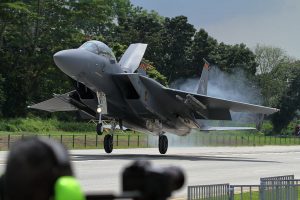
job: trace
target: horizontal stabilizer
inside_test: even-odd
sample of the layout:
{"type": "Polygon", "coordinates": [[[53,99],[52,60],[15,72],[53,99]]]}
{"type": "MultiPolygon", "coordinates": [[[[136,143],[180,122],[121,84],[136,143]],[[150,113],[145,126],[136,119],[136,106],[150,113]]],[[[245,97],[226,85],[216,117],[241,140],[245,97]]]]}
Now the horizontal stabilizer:
{"type": "Polygon", "coordinates": [[[205,127],[201,127],[200,130],[205,131],[222,131],[237,130],[256,130],[256,128],[252,127],[217,127],[203,126],[205,127]]]}
{"type": "Polygon", "coordinates": [[[68,102],[69,98],[69,95],[71,92],[68,93],[60,95],[54,95],[54,97],[45,101],[29,106],[27,107],[30,108],[35,109],[42,110],[50,112],[63,111],[74,111],[78,110],[78,109],[68,102]]]}
{"type": "MultiPolygon", "coordinates": [[[[256,130],[256,128],[254,127],[249,127],[249,125],[243,126],[242,127],[238,126],[229,127],[225,125],[217,126],[211,126],[209,123],[211,122],[206,120],[200,119],[200,120],[196,120],[198,125],[199,125],[200,129],[200,131],[222,131],[239,130],[256,130]]],[[[224,122],[223,120],[222,122],[224,122]]],[[[239,125],[241,125],[240,123],[239,125]]]]}
{"type": "Polygon", "coordinates": [[[134,73],[134,72],[139,66],[145,52],[147,47],[147,44],[138,43],[136,44],[131,44],[125,52],[121,59],[120,59],[119,63],[124,72],[129,73],[134,73]]]}

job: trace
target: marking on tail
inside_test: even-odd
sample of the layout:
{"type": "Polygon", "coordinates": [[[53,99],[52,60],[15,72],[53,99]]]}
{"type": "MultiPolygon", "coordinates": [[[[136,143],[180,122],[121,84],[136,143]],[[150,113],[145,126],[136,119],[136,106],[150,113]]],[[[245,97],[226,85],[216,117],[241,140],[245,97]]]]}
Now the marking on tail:
{"type": "Polygon", "coordinates": [[[207,91],[208,79],[210,67],[210,64],[203,58],[204,63],[200,79],[197,90],[197,93],[200,94],[207,95],[207,91]]]}

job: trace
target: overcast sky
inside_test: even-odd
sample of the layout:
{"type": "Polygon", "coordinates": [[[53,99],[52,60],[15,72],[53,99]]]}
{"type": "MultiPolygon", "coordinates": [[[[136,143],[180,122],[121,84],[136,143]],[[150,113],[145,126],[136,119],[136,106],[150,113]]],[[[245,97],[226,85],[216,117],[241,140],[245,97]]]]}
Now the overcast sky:
{"type": "Polygon", "coordinates": [[[300,59],[300,0],[131,0],[132,4],[143,7],[148,10],[156,10],[161,16],[172,17],[180,15],[184,15],[188,17],[190,23],[194,25],[198,29],[203,28],[212,36],[220,42],[224,42],[229,44],[246,43],[252,50],[258,42],[260,44],[272,45],[283,49],[291,56],[300,59]]]}

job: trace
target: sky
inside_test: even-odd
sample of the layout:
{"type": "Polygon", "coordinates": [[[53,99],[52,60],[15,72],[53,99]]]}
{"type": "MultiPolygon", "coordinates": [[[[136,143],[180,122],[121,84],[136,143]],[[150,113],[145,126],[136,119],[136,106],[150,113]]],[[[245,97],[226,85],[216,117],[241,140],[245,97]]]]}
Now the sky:
{"type": "Polygon", "coordinates": [[[140,6],[148,10],[154,10],[164,17],[172,17],[180,15],[184,15],[188,17],[189,23],[193,24],[197,29],[204,28],[209,34],[220,42],[231,44],[244,43],[253,50],[256,44],[270,45],[281,48],[290,56],[300,60],[300,0],[131,0],[131,3],[136,6],[140,6]]]}

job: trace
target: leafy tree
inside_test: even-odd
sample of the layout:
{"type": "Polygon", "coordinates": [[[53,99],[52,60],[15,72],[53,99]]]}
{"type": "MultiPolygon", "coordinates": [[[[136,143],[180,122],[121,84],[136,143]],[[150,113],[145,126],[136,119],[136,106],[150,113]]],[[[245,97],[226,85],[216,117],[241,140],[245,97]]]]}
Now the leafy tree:
{"type": "Polygon", "coordinates": [[[2,44],[0,52],[1,62],[0,72],[5,78],[4,90],[6,99],[2,108],[4,116],[8,117],[19,116],[25,116],[27,112],[26,107],[29,103],[49,95],[56,91],[60,91],[66,84],[59,85],[63,80],[67,80],[65,75],[61,73],[54,77],[52,77],[51,72],[60,71],[54,65],[52,55],[59,50],[69,47],[77,43],[76,41],[80,36],[79,32],[71,28],[69,21],[71,17],[67,4],[61,1],[30,1],[26,3],[17,2],[13,3],[1,3],[1,9],[7,23],[2,35],[2,44]],[[49,84],[49,77],[53,78],[50,82],[55,83],[49,87],[47,91],[41,87],[45,84],[49,84]]]}
{"type": "Polygon", "coordinates": [[[144,57],[147,59],[152,61],[156,66],[160,66],[164,63],[163,56],[163,51],[164,47],[162,45],[162,37],[163,25],[164,19],[155,12],[154,11],[148,12],[139,7],[137,8],[132,8],[126,15],[119,18],[119,25],[116,29],[115,37],[119,43],[128,45],[132,43],[147,43],[148,45],[147,50],[144,57]]]}
{"type": "Polygon", "coordinates": [[[300,63],[299,61],[295,63],[294,64],[294,68],[291,70],[294,75],[290,82],[289,86],[285,94],[281,98],[279,107],[280,111],[274,114],[272,118],[273,130],[277,133],[281,132],[282,129],[286,127],[289,123],[291,121],[296,117],[296,113],[300,108],[300,78],[299,80],[300,74],[300,63]]]}
{"type": "Polygon", "coordinates": [[[162,39],[162,44],[164,48],[163,57],[165,61],[164,65],[157,66],[159,71],[166,76],[171,80],[175,80],[180,77],[188,77],[187,68],[189,68],[191,58],[189,56],[190,47],[192,43],[192,38],[194,35],[196,30],[195,30],[194,26],[188,23],[187,17],[183,16],[179,16],[172,18],[165,18],[164,32],[162,36],[163,40],[162,39]]]}
{"type": "Polygon", "coordinates": [[[288,89],[288,85],[291,78],[292,79],[294,75],[293,72],[291,65],[294,65],[291,63],[286,62],[288,63],[281,63],[275,67],[272,71],[264,74],[257,74],[256,78],[261,89],[261,93],[264,100],[264,104],[268,106],[275,107],[279,104],[281,97],[286,93],[284,92],[288,89]]]}
{"type": "Polygon", "coordinates": [[[143,61],[141,63],[140,68],[142,68],[146,73],[149,77],[154,79],[161,83],[162,85],[167,86],[168,82],[167,84],[167,78],[158,71],[157,70],[153,65],[153,63],[145,59],[143,59],[143,61]]]}
{"type": "Polygon", "coordinates": [[[248,76],[249,77],[254,76],[256,72],[257,63],[255,61],[255,56],[254,54],[245,44],[227,45],[221,42],[218,46],[217,49],[211,57],[215,64],[220,67],[220,69],[229,73],[233,72],[235,68],[239,68],[245,71],[248,76]]]}
{"type": "Polygon", "coordinates": [[[293,59],[288,56],[282,49],[276,47],[270,46],[261,45],[257,45],[255,49],[256,61],[258,64],[257,73],[256,77],[261,88],[261,92],[264,99],[265,105],[270,106],[277,106],[281,97],[287,89],[288,85],[288,81],[293,77],[293,71],[292,69],[294,64],[293,59]]]}
{"type": "Polygon", "coordinates": [[[260,74],[265,74],[270,72],[280,64],[283,63],[288,62],[292,60],[285,52],[285,51],[280,48],[271,46],[257,44],[254,51],[256,59],[255,57],[255,59],[258,65],[257,73],[260,74]]]}
{"type": "Polygon", "coordinates": [[[0,7],[1,9],[1,16],[3,21],[1,34],[1,48],[0,52],[1,62],[0,72],[5,78],[4,88],[5,95],[7,98],[2,107],[3,113],[4,114],[10,113],[12,117],[16,111],[23,114],[25,113],[21,111],[22,107],[24,111],[25,104],[27,97],[26,93],[27,89],[27,85],[26,80],[27,76],[25,74],[27,73],[26,66],[21,66],[21,63],[27,63],[29,51],[28,53],[25,48],[29,46],[24,38],[27,27],[26,27],[36,16],[29,9],[29,5],[25,4],[21,2],[15,2],[13,3],[1,3],[0,7]],[[18,99],[16,96],[18,90],[18,99]],[[23,82],[19,85],[17,84],[23,82]]]}
{"type": "Polygon", "coordinates": [[[200,73],[196,73],[203,69],[198,66],[204,64],[202,59],[204,58],[211,62],[212,64],[217,65],[220,69],[229,73],[233,72],[236,68],[243,69],[249,77],[254,77],[255,71],[257,65],[255,61],[255,56],[251,50],[247,48],[245,44],[229,45],[222,43],[218,43],[217,40],[208,35],[208,34],[204,29],[200,29],[195,35],[193,39],[193,43],[191,48],[191,52],[192,62],[193,67],[191,70],[192,73],[189,75],[198,74],[200,73]]]}
{"type": "Polygon", "coordinates": [[[214,57],[216,49],[218,48],[218,44],[217,40],[208,35],[208,34],[204,29],[200,29],[195,35],[193,41],[192,40],[191,53],[192,63],[191,68],[189,73],[190,75],[197,74],[201,74],[203,63],[204,65],[203,58],[204,58],[210,61],[215,61],[215,57],[214,57]]]}
{"type": "Polygon", "coordinates": [[[113,21],[115,17],[115,1],[101,0],[91,0],[87,1],[71,1],[69,5],[70,9],[73,13],[74,20],[73,21],[75,28],[80,30],[87,36],[91,38],[98,36],[105,36],[110,35],[110,30],[114,25],[113,21]]]}

